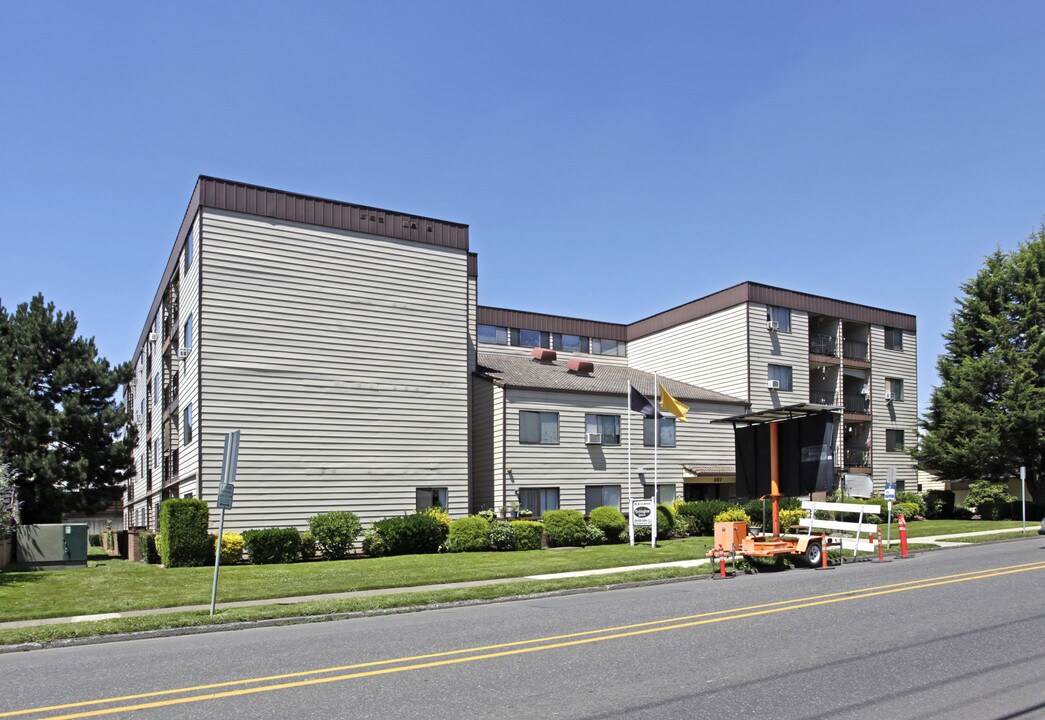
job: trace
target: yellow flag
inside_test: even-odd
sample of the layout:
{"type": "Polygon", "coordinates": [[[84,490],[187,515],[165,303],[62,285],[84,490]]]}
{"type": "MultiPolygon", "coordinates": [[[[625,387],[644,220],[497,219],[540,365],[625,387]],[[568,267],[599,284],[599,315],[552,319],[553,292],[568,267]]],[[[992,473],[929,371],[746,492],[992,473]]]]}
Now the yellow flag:
{"type": "Polygon", "coordinates": [[[689,407],[681,403],[670,395],[666,390],[662,384],[659,385],[660,393],[660,405],[661,409],[675,415],[677,419],[683,422],[687,422],[686,415],[689,409],[689,407]]]}

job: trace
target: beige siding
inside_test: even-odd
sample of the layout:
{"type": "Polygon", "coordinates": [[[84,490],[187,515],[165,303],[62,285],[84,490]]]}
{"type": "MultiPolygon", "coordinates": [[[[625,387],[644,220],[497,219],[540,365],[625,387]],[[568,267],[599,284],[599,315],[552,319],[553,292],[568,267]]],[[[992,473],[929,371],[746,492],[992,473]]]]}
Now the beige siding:
{"type": "Polygon", "coordinates": [[[748,397],[747,352],[747,338],[745,322],[745,305],[738,305],[705,317],[685,323],[631,342],[628,348],[630,366],[649,372],[657,372],[678,380],[744,399],[748,397]]]}
{"type": "Polygon", "coordinates": [[[472,482],[471,511],[476,512],[483,509],[494,508],[504,505],[503,499],[496,498],[502,487],[503,445],[501,438],[503,427],[503,404],[504,390],[488,380],[475,378],[473,382],[471,406],[472,410],[471,424],[472,428],[471,442],[472,482]]]}
{"type": "Polygon", "coordinates": [[[289,525],[304,529],[310,515],[339,508],[356,512],[365,523],[414,509],[416,487],[447,487],[450,513],[461,515],[468,511],[468,287],[465,251],[209,210],[204,212],[201,248],[203,295],[200,324],[202,398],[199,423],[203,445],[203,498],[213,502],[219,477],[223,434],[235,429],[242,431],[235,506],[225,521],[232,530],[289,525]]]}
{"type": "Polygon", "coordinates": [[[180,496],[190,493],[195,497],[199,496],[198,470],[199,460],[199,350],[199,291],[200,245],[199,220],[198,216],[193,228],[194,245],[191,264],[186,269],[184,252],[179,262],[181,270],[179,301],[179,341],[181,347],[186,347],[187,339],[183,337],[186,320],[191,314],[193,321],[191,347],[188,357],[180,363],[179,380],[179,474],[181,482],[180,496]],[[193,439],[189,444],[185,443],[184,413],[189,404],[192,408],[193,418],[193,439]]]}
{"type": "Polygon", "coordinates": [[[766,315],[766,305],[751,302],[748,307],[748,319],[750,327],[751,410],[756,411],[809,401],[808,316],[804,311],[791,310],[791,332],[780,330],[772,331],[767,328],[766,315]],[[793,388],[790,392],[781,390],[768,390],[767,385],[770,364],[792,367],[793,388]]]}
{"type": "MultiPolygon", "coordinates": [[[[507,483],[507,503],[516,501],[516,491],[523,487],[559,487],[561,508],[585,510],[585,485],[620,485],[622,505],[627,506],[628,490],[628,415],[623,408],[624,398],[599,395],[513,390],[507,390],[504,440],[506,451],[505,464],[512,469],[507,483]],[[519,442],[519,412],[523,410],[557,412],[559,416],[559,445],[523,444],[519,442]],[[620,446],[602,445],[585,445],[585,413],[621,415],[621,442],[620,446]]],[[[659,484],[675,484],[677,495],[682,496],[683,464],[734,464],[733,429],[727,425],[711,425],[710,420],[735,414],[736,406],[690,403],[689,422],[676,425],[676,447],[661,448],[659,452],[659,484]]],[[[637,475],[637,467],[646,467],[646,482],[653,483],[654,450],[643,446],[642,418],[632,413],[632,491],[634,497],[641,498],[643,490],[637,475]]]]}
{"type": "Polygon", "coordinates": [[[914,332],[904,331],[903,350],[886,350],[884,342],[884,328],[879,325],[871,325],[869,351],[872,364],[871,379],[872,425],[872,459],[875,488],[882,489],[887,479],[888,468],[895,467],[897,480],[904,482],[906,489],[913,491],[917,489],[918,475],[911,457],[904,453],[886,451],[886,429],[903,429],[905,446],[912,447],[916,444],[916,434],[918,414],[916,336],[914,332]],[[898,378],[903,380],[904,390],[904,400],[891,403],[885,402],[886,378],[898,378]]]}

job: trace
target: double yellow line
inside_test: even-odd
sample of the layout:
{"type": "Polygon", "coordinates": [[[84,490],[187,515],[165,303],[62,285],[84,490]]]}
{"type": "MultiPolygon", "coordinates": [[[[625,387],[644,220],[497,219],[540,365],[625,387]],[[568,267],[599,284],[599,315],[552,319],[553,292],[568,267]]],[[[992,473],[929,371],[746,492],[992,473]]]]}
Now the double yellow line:
{"type": "Polygon", "coordinates": [[[0,718],[31,715],[103,705],[111,706],[46,717],[38,720],[69,720],[186,704],[417,670],[564,648],[742,619],[971,581],[980,580],[1045,569],[1045,562],[1035,562],[980,571],[976,571],[756,605],[539,638],[312,670],[91,700],[79,702],[0,712],[0,718]]]}

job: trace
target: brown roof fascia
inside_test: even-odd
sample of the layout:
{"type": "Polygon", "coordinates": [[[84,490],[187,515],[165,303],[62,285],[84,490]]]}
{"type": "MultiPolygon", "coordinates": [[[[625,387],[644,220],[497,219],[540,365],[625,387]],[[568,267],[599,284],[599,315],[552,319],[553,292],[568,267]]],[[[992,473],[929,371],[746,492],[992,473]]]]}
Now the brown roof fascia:
{"type": "Polygon", "coordinates": [[[467,271],[468,277],[477,278],[478,276],[478,260],[477,253],[473,252],[469,252],[467,256],[467,271]]]}
{"type": "Polygon", "coordinates": [[[477,324],[490,325],[576,335],[622,341],[626,340],[627,330],[626,325],[538,313],[483,306],[477,306],[477,324]]]}
{"type": "Polygon", "coordinates": [[[916,317],[912,315],[765,285],[748,281],[635,322],[628,326],[628,340],[634,340],[714,313],[745,302],[749,302],[786,307],[811,313],[840,318],[845,320],[875,324],[912,331],[916,331],[916,317]]]}

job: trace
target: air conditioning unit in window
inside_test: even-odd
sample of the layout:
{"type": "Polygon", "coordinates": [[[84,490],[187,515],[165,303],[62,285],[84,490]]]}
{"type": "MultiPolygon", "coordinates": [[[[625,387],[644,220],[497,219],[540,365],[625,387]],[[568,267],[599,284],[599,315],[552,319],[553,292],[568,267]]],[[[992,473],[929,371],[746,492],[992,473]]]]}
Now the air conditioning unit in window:
{"type": "Polygon", "coordinates": [[[767,320],[767,328],[771,331],[775,331],[779,330],[779,322],[774,320],[767,320]]]}
{"type": "Polygon", "coordinates": [[[885,401],[889,403],[893,402],[896,398],[895,399],[895,394],[890,392],[885,394],[885,401]]]}
{"type": "Polygon", "coordinates": [[[180,359],[184,359],[188,357],[189,353],[189,349],[182,347],[183,348],[178,348],[177,353],[177,357],[180,359]]]}
{"type": "Polygon", "coordinates": [[[602,435],[599,433],[586,433],[586,439],[585,444],[592,445],[602,445],[602,435]]]}
{"type": "Polygon", "coordinates": [[[767,388],[772,390],[776,390],[780,389],[780,380],[767,380],[767,388]]]}
{"type": "Polygon", "coordinates": [[[149,343],[150,342],[155,342],[157,339],[157,333],[155,332],[150,332],[148,336],[149,343]]]}

